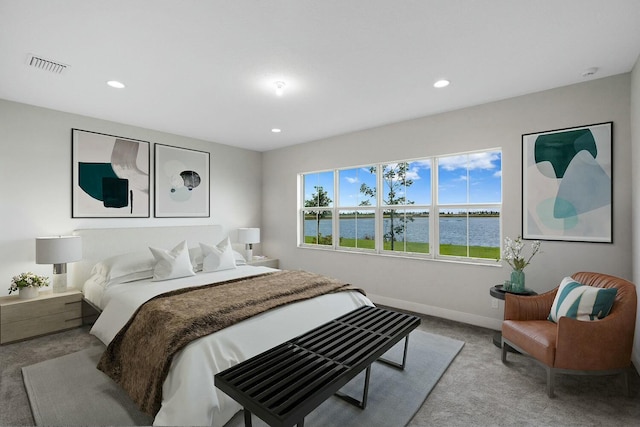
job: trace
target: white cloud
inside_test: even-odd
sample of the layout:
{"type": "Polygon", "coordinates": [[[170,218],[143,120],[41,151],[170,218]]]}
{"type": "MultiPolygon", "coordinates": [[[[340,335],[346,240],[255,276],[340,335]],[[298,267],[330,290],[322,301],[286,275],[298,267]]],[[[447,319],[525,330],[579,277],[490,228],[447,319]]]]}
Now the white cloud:
{"type": "MultiPolygon", "coordinates": [[[[421,160],[417,161],[408,162],[409,168],[406,172],[406,179],[411,180],[418,180],[423,178],[420,174],[420,171],[423,170],[429,171],[431,167],[431,164],[430,160],[421,160]]],[[[398,163],[392,163],[384,165],[388,168],[394,169],[398,167],[398,163]]],[[[427,172],[426,175],[430,177],[430,172],[427,172]]],[[[394,181],[398,180],[397,176],[394,181]]]]}
{"type": "Polygon", "coordinates": [[[439,164],[444,170],[450,171],[461,168],[472,170],[477,169],[496,169],[496,164],[492,163],[500,158],[500,152],[485,152],[483,153],[474,153],[467,155],[454,156],[441,158],[438,160],[439,164]]]}
{"type": "Polygon", "coordinates": [[[419,174],[419,168],[413,168],[409,170],[408,170],[406,174],[406,178],[409,179],[413,180],[417,180],[421,179],[420,175],[419,174]]]}
{"type": "Polygon", "coordinates": [[[416,161],[410,162],[410,164],[414,165],[418,165],[416,166],[423,169],[427,169],[427,170],[431,168],[431,161],[429,160],[420,160],[416,161]]]}
{"type": "Polygon", "coordinates": [[[360,181],[358,179],[357,177],[345,177],[345,179],[348,183],[353,184],[354,184],[360,181]]]}

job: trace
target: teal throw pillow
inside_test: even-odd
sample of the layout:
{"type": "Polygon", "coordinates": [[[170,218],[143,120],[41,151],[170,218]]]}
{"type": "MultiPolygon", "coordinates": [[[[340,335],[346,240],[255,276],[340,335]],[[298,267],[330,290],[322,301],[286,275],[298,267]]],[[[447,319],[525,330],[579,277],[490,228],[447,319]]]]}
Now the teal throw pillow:
{"type": "Polygon", "coordinates": [[[580,320],[589,321],[601,319],[608,315],[613,305],[618,290],[614,288],[601,288],[584,285],[577,282],[570,277],[567,277],[562,280],[552,306],[551,311],[548,317],[549,321],[558,322],[559,318],[564,316],[580,320]]]}

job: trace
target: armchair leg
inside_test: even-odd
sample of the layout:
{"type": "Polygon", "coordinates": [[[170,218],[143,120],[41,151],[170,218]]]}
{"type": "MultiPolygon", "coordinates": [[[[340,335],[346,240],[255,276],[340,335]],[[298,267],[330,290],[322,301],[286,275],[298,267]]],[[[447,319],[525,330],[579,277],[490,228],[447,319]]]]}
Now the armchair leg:
{"type": "Polygon", "coordinates": [[[502,362],[504,363],[507,361],[506,357],[508,350],[509,345],[503,340],[502,342],[501,357],[502,362]]]}
{"type": "Polygon", "coordinates": [[[544,366],[547,372],[547,393],[549,398],[553,398],[554,396],[554,382],[555,380],[554,369],[552,368],[544,366]]]}

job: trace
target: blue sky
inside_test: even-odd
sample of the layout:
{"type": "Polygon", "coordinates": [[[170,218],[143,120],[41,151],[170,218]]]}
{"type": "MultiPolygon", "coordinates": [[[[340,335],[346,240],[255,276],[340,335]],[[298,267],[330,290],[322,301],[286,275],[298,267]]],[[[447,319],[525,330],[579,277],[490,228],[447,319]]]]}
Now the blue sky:
{"type": "Polygon", "coordinates": [[[445,157],[439,158],[439,168],[438,172],[439,178],[439,204],[470,203],[498,203],[502,202],[501,187],[501,178],[502,174],[501,161],[501,151],[492,152],[474,153],[466,155],[445,157]],[[469,193],[467,198],[467,187],[469,193]]]}
{"type": "Polygon", "coordinates": [[[328,193],[328,197],[334,202],[329,205],[334,206],[335,201],[333,179],[333,171],[327,171],[329,172],[324,172],[309,174],[304,175],[304,200],[310,200],[315,192],[314,186],[321,186],[328,193]]]}
{"type": "MultiPolygon", "coordinates": [[[[501,152],[490,152],[476,153],[439,158],[439,183],[438,187],[440,204],[470,203],[501,203],[501,152]]],[[[339,171],[340,200],[338,206],[358,206],[362,200],[368,198],[359,191],[361,184],[365,183],[371,187],[375,187],[375,174],[370,174],[367,166],[339,171]]],[[[407,198],[419,205],[429,205],[431,201],[431,166],[430,161],[414,161],[409,163],[407,178],[413,180],[413,184],[405,189],[407,198]]],[[[305,175],[305,200],[309,200],[315,191],[313,186],[321,186],[328,192],[329,198],[333,201],[332,206],[338,201],[333,192],[333,171],[305,175]]],[[[383,193],[385,198],[389,188],[384,188],[383,193]]],[[[388,166],[394,167],[395,163],[388,166]]]]}

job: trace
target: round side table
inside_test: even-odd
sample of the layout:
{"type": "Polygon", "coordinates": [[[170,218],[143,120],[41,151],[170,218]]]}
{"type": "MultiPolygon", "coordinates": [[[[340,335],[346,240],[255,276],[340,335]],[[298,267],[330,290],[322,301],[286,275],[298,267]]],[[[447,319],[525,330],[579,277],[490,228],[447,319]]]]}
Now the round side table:
{"type": "MultiPolygon", "coordinates": [[[[490,295],[495,298],[502,300],[505,300],[505,293],[511,293],[516,295],[527,296],[533,296],[538,294],[534,291],[526,288],[524,292],[514,292],[509,290],[505,290],[502,284],[498,285],[490,287],[490,295]]],[[[494,334],[493,338],[493,342],[497,347],[502,348],[502,338],[501,331],[499,331],[494,334]]]]}

